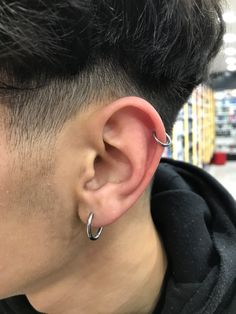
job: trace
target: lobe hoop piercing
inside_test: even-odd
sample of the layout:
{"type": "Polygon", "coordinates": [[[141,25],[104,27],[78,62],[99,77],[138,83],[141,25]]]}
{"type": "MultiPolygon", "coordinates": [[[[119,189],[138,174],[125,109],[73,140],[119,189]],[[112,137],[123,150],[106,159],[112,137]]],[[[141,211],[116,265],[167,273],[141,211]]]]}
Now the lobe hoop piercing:
{"type": "Polygon", "coordinates": [[[99,239],[103,230],[103,227],[101,227],[98,229],[96,234],[94,235],[93,236],[92,229],[92,223],[94,216],[94,214],[92,213],[90,213],[88,218],[87,227],[87,234],[88,238],[92,241],[95,241],[99,239]]]}

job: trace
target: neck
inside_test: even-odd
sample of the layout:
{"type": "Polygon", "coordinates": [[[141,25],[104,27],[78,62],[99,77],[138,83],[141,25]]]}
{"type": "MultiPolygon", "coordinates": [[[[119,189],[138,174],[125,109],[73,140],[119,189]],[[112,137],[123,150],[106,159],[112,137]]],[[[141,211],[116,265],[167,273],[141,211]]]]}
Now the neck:
{"type": "Polygon", "coordinates": [[[167,265],[166,256],[159,237],[156,231],[149,213],[145,218],[135,218],[128,222],[124,220],[129,218],[122,218],[121,221],[106,229],[101,239],[96,242],[86,242],[86,252],[83,256],[82,260],[80,255],[77,260],[72,261],[70,265],[66,265],[65,269],[60,271],[60,279],[53,280],[45,287],[34,293],[27,296],[32,305],[40,312],[51,314],[92,314],[103,313],[112,314],[134,313],[138,314],[151,313],[157,303],[167,265]]]}

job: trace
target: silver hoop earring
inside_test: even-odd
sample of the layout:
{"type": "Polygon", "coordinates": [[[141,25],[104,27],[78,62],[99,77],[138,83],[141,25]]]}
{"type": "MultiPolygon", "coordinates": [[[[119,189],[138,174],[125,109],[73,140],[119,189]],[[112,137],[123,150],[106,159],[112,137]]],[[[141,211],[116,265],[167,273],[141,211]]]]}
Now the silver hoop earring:
{"type": "Polygon", "coordinates": [[[172,143],[171,137],[166,133],[167,141],[166,143],[161,142],[157,137],[156,133],[157,132],[153,131],[153,135],[152,133],[154,140],[155,138],[155,141],[163,147],[166,148],[164,147],[169,147],[172,143]]]}
{"type": "Polygon", "coordinates": [[[95,241],[99,239],[103,230],[103,227],[100,227],[97,232],[96,235],[93,235],[92,230],[92,223],[94,216],[94,214],[92,213],[90,213],[88,218],[87,227],[87,234],[88,238],[92,241],[95,241]]]}

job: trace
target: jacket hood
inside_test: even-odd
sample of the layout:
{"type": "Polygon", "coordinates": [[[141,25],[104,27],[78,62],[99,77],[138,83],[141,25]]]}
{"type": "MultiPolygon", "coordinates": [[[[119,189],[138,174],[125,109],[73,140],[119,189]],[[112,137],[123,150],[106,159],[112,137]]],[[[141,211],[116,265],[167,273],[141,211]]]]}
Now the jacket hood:
{"type": "Polygon", "coordinates": [[[215,313],[236,313],[236,207],[235,201],[225,188],[206,172],[192,165],[167,159],[162,159],[155,176],[152,188],[151,208],[154,222],[162,238],[169,262],[168,269],[163,287],[162,297],[154,313],[179,313],[183,314],[202,313],[206,314],[215,313]]]}

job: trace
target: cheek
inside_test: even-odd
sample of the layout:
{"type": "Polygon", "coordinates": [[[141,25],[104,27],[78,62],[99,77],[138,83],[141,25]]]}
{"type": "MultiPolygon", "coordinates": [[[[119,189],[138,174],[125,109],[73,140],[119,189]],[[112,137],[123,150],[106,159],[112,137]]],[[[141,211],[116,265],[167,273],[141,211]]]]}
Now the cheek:
{"type": "Polygon", "coordinates": [[[8,162],[0,166],[0,269],[0,299],[19,294],[24,294],[34,288],[36,283],[39,285],[58,272],[66,264],[72,259],[75,251],[75,240],[78,228],[77,223],[73,215],[73,205],[69,198],[56,190],[52,180],[44,176],[40,176],[34,167],[34,175],[30,175],[30,171],[22,171],[22,166],[13,171],[8,158],[8,162]]]}

